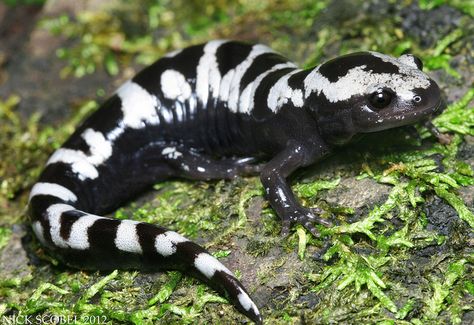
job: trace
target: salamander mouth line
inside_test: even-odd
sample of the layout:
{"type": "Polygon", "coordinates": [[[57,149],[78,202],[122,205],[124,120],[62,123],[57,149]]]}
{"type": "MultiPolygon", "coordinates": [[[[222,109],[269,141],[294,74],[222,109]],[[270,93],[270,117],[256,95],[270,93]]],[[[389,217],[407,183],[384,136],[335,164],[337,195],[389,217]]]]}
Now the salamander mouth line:
{"type": "Polygon", "coordinates": [[[446,103],[441,97],[438,102],[430,109],[425,110],[421,112],[413,111],[403,111],[396,115],[380,116],[380,128],[375,128],[368,130],[361,130],[360,133],[373,133],[381,131],[392,128],[399,127],[415,123],[424,121],[429,120],[446,108],[446,103]]]}

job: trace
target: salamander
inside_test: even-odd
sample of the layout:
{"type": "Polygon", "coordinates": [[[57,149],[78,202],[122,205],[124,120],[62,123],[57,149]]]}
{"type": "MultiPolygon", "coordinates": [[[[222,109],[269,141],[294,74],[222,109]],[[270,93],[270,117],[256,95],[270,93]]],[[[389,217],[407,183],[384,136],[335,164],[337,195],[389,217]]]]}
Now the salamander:
{"type": "Polygon", "coordinates": [[[167,54],[126,82],[76,129],[63,146],[52,154],[30,195],[29,208],[34,233],[42,244],[67,265],[84,269],[108,270],[117,268],[151,270],[176,269],[188,272],[203,280],[226,296],[237,309],[256,323],[262,323],[262,316],[247,291],[229,270],[203,248],[177,233],[162,227],[134,220],[119,220],[104,216],[156,183],[172,177],[200,180],[231,179],[244,175],[259,175],[269,202],[282,221],[282,235],[288,234],[291,225],[300,224],[317,236],[316,224],[331,226],[331,221],[321,218],[321,211],[300,205],[286,180],[296,169],[316,163],[338,146],[348,143],[355,135],[379,131],[427,120],[443,107],[439,86],[422,71],[422,62],[415,55],[405,54],[397,58],[374,52],[360,52],[341,56],[309,69],[300,69],[288,59],[264,45],[225,40],[215,40],[167,54]]]}

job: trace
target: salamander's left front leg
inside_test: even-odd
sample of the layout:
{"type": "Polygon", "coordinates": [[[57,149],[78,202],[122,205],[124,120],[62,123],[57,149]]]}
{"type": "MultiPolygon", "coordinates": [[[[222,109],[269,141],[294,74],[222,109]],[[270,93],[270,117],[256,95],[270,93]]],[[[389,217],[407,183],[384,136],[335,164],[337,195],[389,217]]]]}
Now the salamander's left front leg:
{"type": "Polygon", "coordinates": [[[282,219],[282,234],[287,235],[292,224],[301,224],[317,237],[319,233],[314,226],[314,222],[327,226],[333,225],[327,220],[320,218],[317,210],[303,207],[295,197],[286,179],[292,172],[299,168],[314,163],[328,152],[327,148],[316,144],[308,145],[294,144],[289,146],[265,165],[260,175],[261,181],[265,189],[267,198],[279,217],[282,219]]]}

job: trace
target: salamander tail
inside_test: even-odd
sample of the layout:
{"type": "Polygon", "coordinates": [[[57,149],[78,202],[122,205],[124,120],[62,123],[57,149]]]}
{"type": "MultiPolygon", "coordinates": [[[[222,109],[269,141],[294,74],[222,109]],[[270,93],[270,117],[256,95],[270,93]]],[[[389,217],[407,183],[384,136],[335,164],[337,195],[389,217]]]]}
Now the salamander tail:
{"type": "Polygon", "coordinates": [[[120,220],[98,216],[80,210],[75,207],[77,198],[73,193],[57,184],[38,183],[32,190],[29,207],[33,223],[33,230],[41,242],[56,256],[70,266],[86,269],[140,269],[149,271],[174,269],[186,271],[207,282],[221,293],[225,294],[236,308],[255,322],[261,324],[262,318],[258,309],[243,286],[227,268],[202,247],[173,231],[146,223],[129,220],[120,220]]]}

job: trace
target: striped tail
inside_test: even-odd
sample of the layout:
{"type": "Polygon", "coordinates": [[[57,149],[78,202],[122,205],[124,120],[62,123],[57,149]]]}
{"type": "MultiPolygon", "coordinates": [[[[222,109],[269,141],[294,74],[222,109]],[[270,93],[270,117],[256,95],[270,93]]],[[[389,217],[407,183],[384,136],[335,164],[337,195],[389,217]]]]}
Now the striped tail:
{"type": "Polygon", "coordinates": [[[257,307],[243,286],[227,268],[200,246],[175,232],[146,223],[129,220],[120,220],[98,216],[81,211],[77,196],[71,191],[62,185],[51,183],[42,182],[34,185],[30,194],[29,209],[33,224],[33,230],[42,244],[49,248],[53,254],[70,266],[86,269],[142,269],[150,271],[157,270],[176,269],[188,272],[201,279],[226,296],[238,310],[258,324],[262,324],[262,318],[257,307]]]}

